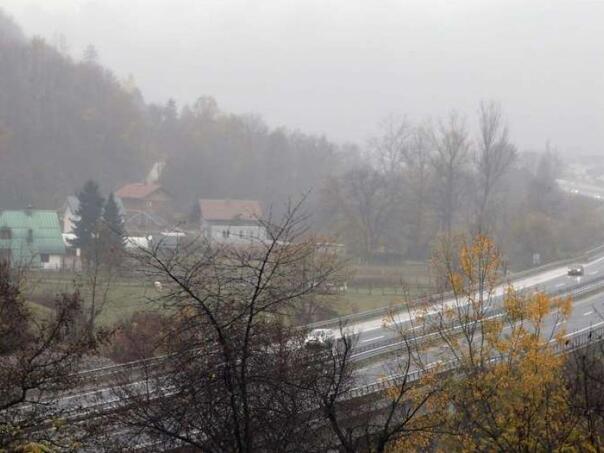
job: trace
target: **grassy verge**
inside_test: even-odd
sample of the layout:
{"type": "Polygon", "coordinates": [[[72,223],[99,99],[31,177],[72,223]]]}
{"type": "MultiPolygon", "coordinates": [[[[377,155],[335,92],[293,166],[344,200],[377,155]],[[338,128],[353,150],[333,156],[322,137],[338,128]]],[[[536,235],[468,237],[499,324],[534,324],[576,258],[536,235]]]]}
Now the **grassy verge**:
{"type": "MultiPolygon", "coordinates": [[[[102,326],[111,326],[128,318],[137,311],[148,310],[152,308],[148,302],[149,298],[155,296],[156,292],[151,282],[138,281],[130,279],[117,279],[111,285],[105,297],[103,285],[99,285],[97,301],[105,301],[102,311],[97,320],[98,324],[102,326]]],[[[85,302],[91,299],[90,287],[76,274],[35,273],[30,280],[25,293],[32,306],[36,306],[43,310],[49,310],[45,305],[56,295],[65,292],[70,292],[79,289],[85,302]]]]}
{"type": "MultiPolygon", "coordinates": [[[[352,277],[348,284],[348,290],[337,295],[323,296],[326,307],[334,315],[347,315],[383,307],[405,303],[410,298],[420,297],[430,292],[430,283],[426,265],[421,263],[410,263],[398,266],[354,266],[351,273],[352,277]]],[[[153,282],[133,279],[115,279],[108,292],[103,310],[98,319],[99,325],[111,326],[130,317],[137,311],[154,309],[148,300],[157,295],[153,282]]],[[[58,294],[72,291],[78,286],[85,300],[90,300],[90,291],[79,275],[72,273],[35,272],[31,275],[26,293],[29,301],[33,302],[32,306],[39,306],[42,313],[49,309],[38,305],[58,294]]]]}

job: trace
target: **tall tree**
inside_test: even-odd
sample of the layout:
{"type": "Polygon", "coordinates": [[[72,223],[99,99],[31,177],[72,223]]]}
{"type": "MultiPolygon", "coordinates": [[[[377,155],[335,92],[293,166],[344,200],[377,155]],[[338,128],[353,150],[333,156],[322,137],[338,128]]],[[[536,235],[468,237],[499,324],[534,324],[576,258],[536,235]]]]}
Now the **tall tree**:
{"type": "Polygon", "coordinates": [[[463,202],[464,183],[469,155],[469,139],[464,122],[459,115],[454,112],[449,115],[446,122],[441,123],[432,137],[433,146],[435,150],[432,162],[434,171],[435,192],[437,213],[440,220],[441,228],[446,234],[450,234],[457,218],[463,202]]]}
{"type": "Polygon", "coordinates": [[[99,239],[103,261],[107,264],[116,264],[120,259],[123,253],[125,246],[125,230],[123,218],[118,205],[112,192],[108,198],[103,211],[102,218],[102,224],[99,229],[99,239]]]}
{"type": "Polygon", "coordinates": [[[81,249],[85,261],[92,259],[96,256],[96,251],[100,222],[103,212],[104,200],[100,193],[98,184],[90,179],[84,185],[82,189],[77,195],[79,202],[79,206],[76,212],[78,217],[74,223],[74,229],[75,239],[71,241],[72,245],[81,249]]]}
{"type": "Polygon", "coordinates": [[[565,343],[564,330],[561,326],[571,315],[572,307],[570,298],[554,299],[543,293],[519,293],[509,286],[501,299],[497,301],[500,282],[501,258],[494,244],[488,237],[480,235],[470,241],[462,238],[455,242],[447,238],[439,244],[434,261],[438,272],[452,296],[445,296],[437,307],[429,307],[436,316],[426,317],[429,330],[436,333],[443,347],[439,357],[455,364],[456,372],[442,377],[437,389],[442,389],[442,411],[435,411],[435,416],[443,416],[440,433],[446,433],[439,440],[456,451],[591,451],[588,438],[570,409],[568,392],[563,379],[563,356],[554,352],[554,342],[565,343]],[[494,316],[493,307],[500,308],[494,316]]]}
{"type": "MultiPolygon", "coordinates": [[[[319,445],[320,436],[312,436],[317,414],[308,408],[317,407],[312,391],[320,364],[314,350],[304,347],[304,335],[279,322],[287,307],[295,303],[326,281],[332,270],[320,267],[300,272],[303,266],[314,262],[308,259],[316,245],[304,241],[300,235],[304,231],[294,207],[281,223],[271,221],[270,240],[258,242],[253,248],[235,248],[215,246],[202,241],[194,241],[174,253],[146,249],[141,251],[142,269],[148,276],[166,282],[156,302],[171,306],[161,346],[168,352],[164,373],[148,374],[148,385],[158,390],[145,395],[128,385],[115,387],[117,396],[133,402],[126,411],[108,418],[107,423],[121,424],[166,448],[175,444],[206,452],[299,451],[327,451],[319,445]]],[[[124,437],[117,442],[132,442],[124,437]]]]}
{"type": "Polygon", "coordinates": [[[95,46],[91,44],[89,44],[85,49],[83,53],[83,60],[88,63],[96,63],[98,58],[98,53],[95,46]]]}
{"type": "Polygon", "coordinates": [[[387,178],[381,173],[367,165],[363,167],[352,169],[337,179],[332,179],[326,187],[324,193],[325,202],[331,204],[334,211],[338,213],[339,220],[345,227],[345,234],[349,235],[350,242],[355,243],[356,252],[368,259],[372,253],[376,252],[384,235],[386,223],[391,213],[392,201],[392,191],[388,191],[387,178]]]}
{"type": "Polygon", "coordinates": [[[475,157],[478,187],[477,194],[477,207],[476,220],[478,232],[487,233],[492,223],[487,219],[492,214],[489,210],[498,186],[502,178],[516,157],[516,148],[509,140],[507,127],[504,122],[501,108],[496,102],[481,102],[479,112],[479,128],[478,147],[475,157]]]}

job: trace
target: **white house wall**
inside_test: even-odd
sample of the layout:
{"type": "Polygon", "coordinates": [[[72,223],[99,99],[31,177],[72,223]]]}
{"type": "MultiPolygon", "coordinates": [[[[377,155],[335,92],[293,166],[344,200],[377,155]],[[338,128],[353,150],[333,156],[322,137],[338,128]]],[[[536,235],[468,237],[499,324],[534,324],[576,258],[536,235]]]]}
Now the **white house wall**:
{"type": "Polygon", "coordinates": [[[62,267],[63,260],[63,256],[61,255],[49,255],[49,259],[47,263],[42,263],[42,268],[46,270],[60,270],[62,267]]]}
{"type": "Polygon", "coordinates": [[[225,243],[242,243],[251,242],[255,240],[266,240],[266,232],[264,227],[260,225],[242,225],[214,224],[210,225],[206,224],[204,229],[204,233],[207,238],[213,241],[225,243]]]}
{"type": "Polygon", "coordinates": [[[73,233],[75,226],[74,222],[79,218],[73,214],[69,208],[65,211],[63,221],[63,233],[73,233]]]}

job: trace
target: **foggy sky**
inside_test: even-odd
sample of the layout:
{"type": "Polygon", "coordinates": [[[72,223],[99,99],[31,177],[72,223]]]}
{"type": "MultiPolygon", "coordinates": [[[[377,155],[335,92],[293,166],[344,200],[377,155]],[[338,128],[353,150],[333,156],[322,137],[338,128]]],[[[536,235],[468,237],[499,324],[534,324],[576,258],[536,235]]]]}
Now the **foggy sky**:
{"type": "Polygon", "coordinates": [[[71,54],[79,58],[86,44],[95,44],[101,61],[123,79],[131,73],[148,101],[163,103],[171,96],[180,104],[193,101],[202,94],[214,96],[223,110],[237,113],[252,112],[261,114],[271,126],[283,125],[315,133],[325,133],[331,140],[364,142],[386,114],[406,115],[410,120],[437,117],[455,109],[467,115],[470,127],[480,99],[500,100],[508,117],[512,136],[522,149],[542,148],[547,139],[563,152],[604,153],[604,1],[503,1],[277,0],[0,0],[0,5],[31,35],[41,35],[52,43],[60,32],[65,36],[71,54]]]}

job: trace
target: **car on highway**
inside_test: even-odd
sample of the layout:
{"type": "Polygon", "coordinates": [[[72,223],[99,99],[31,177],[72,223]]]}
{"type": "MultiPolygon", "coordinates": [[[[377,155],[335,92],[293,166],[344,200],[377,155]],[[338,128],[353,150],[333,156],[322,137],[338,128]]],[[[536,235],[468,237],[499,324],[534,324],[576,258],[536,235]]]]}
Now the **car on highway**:
{"type": "Polygon", "coordinates": [[[305,340],[305,344],[313,346],[319,345],[319,346],[334,342],[336,337],[335,332],[331,329],[313,329],[307,336],[305,340]]]}
{"type": "Polygon", "coordinates": [[[568,269],[568,273],[567,271],[568,276],[583,276],[584,274],[584,267],[580,264],[572,264],[568,269]]]}

